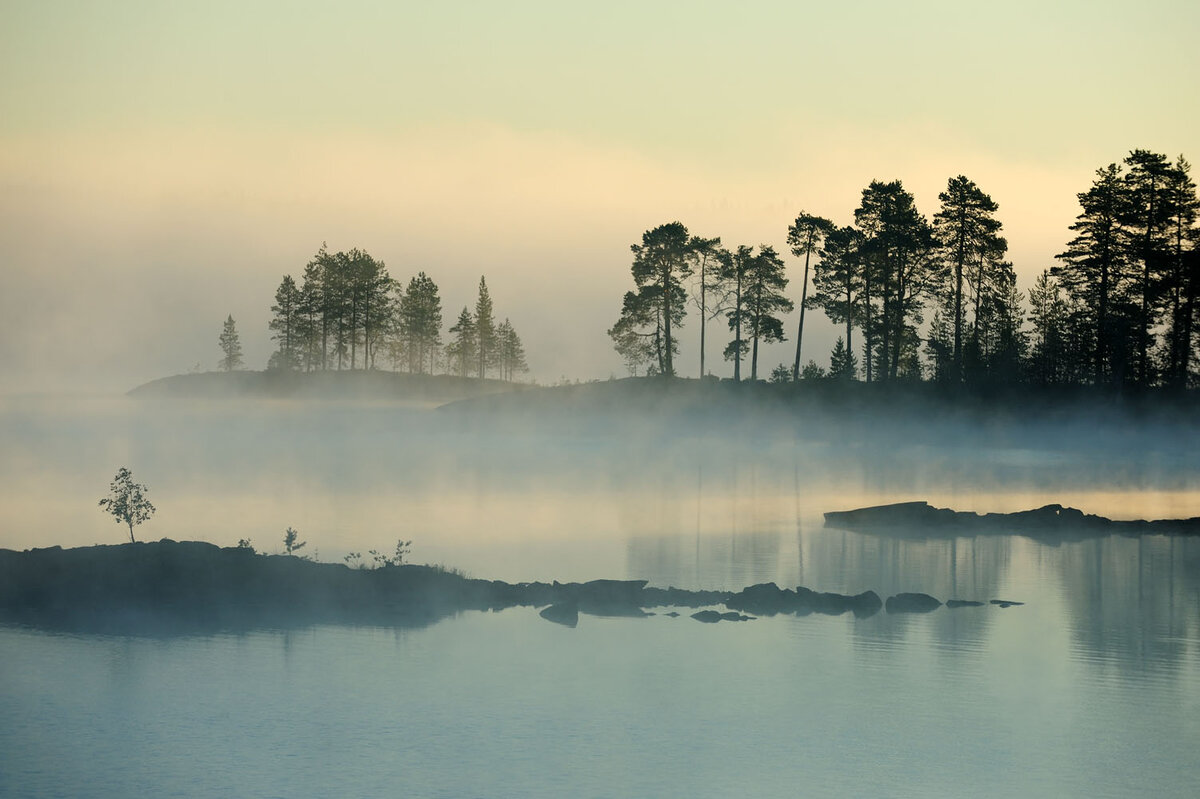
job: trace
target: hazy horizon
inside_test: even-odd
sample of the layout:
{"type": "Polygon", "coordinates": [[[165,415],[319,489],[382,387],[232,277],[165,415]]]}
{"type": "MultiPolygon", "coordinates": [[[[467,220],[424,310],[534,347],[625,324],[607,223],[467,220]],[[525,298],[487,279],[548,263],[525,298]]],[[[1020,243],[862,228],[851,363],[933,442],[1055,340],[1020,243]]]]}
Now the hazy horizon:
{"type": "MultiPolygon", "coordinates": [[[[1200,158],[1200,110],[1187,100],[1200,69],[1190,38],[1200,26],[1200,8],[1180,2],[1153,3],[1134,14],[1123,4],[965,6],[949,3],[813,8],[767,2],[724,12],[671,4],[565,8],[548,3],[450,5],[418,10],[368,3],[319,6],[209,4],[191,8],[132,2],[113,7],[4,2],[0,73],[0,309],[13,331],[0,345],[0,391],[121,390],[164,375],[217,366],[220,323],[230,313],[237,320],[249,368],[264,368],[271,346],[266,326],[274,290],[283,274],[298,276],[319,246],[366,249],[402,281],[423,270],[440,285],[447,326],[486,274],[498,317],[509,317],[526,343],[532,378],[545,382],[625,374],[606,334],[630,285],[630,247],[648,229],[673,219],[726,244],[771,244],[786,254],[786,228],[802,209],[847,224],[868,181],[900,178],[929,217],[948,178],[965,174],[996,200],[1021,290],[1060,252],[1094,170],[1139,148],[1200,158]]],[[[809,313],[804,356],[825,364],[836,332],[820,312],[809,313]]],[[[684,323],[678,368],[693,376],[699,364],[695,312],[684,323]]],[[[766,348],[759,369],[792,360],[796,313],[784,320],[789,341],[766,348]]],[[[707,351],[711,371],[728,375],[720,323],[714,323],[707,351]]],[[[799,300],[800,262],[788,255],[791,298],[799,300]]]]}

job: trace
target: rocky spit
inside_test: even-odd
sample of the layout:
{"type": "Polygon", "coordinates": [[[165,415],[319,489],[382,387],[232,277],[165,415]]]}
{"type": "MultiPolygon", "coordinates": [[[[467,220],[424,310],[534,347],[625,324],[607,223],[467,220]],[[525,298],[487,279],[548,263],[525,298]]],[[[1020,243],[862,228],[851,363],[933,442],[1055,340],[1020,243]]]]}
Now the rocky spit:
{"type": "MultiPolygon", "coordinates": [[[[586,582],[508,582],[471,578],[438,567],[405,565],[366,569],[310,561],[295,556],[258,554],[247,548],[223,548],[206,542],[163,541],[64,549],[56,546],[22,551],[0,550],[0,621],[37,627],[117,634],[182,634],[263,628],[288,628],[328,623],[411,627],[425,625],[467,610],[496,610],[519,606],[538,607],[546,620],[573,628],[581,615],[643,617],[658,612],[678,617],[677,608],[698,610],[690,617],[702,622],[747,621],[759,616],[850,613],[861,618],[880,613],[930,612],[944,605],[929,595],[902,593],[883,600],[873,590],[850,596],[760,583],[735,592],[652,587],[644,580],[594,580],[586,582]]],[[[946,607],[983,606],[979,600],[951,600],[946,607]]],[[[995,600],[1006,607],[1017,603],[995,600]]]]}

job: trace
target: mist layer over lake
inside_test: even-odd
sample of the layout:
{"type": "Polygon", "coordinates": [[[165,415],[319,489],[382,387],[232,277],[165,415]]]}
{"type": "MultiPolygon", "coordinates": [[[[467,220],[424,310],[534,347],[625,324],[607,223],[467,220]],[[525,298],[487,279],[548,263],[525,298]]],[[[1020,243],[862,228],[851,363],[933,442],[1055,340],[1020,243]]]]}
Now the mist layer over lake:
{"type": "Polygon", "coordinates": [[[159,509],[138,538],[202,539],[229,546],[246,537],[262,551],[280,551],[284,528],[293,526],[321,561],[413,540],[412,558],[505,580],[648,579],[652,585],[735,589],[766,580],[827,591],[927,592],[941,599],[1019,599],[1025,606],[940,609],[930,614],[776,617],[713,625],[660,615],[641,620],[584,616],[575,630],[547,623],[531,608],[462,615],[422,629],[323,627],[148,639],[0,629],[0,795],[613,795],[1192,795],[1200,727],[1200,540],[1159,536],[1098,538],[1048,545],[1018,536],[887,538],[823,527],[821,512],[916,498],[964,510],[1012,511],[1055,502],[1118,519],[1200,516],[1200,469],[1191,439],[1144,425],[1012,426],[986,430],[935,418],[919,428],[767,417],[717,424],[711,418],[511,417],[382,404],[8,399],[0,412],[0,547],[119,543],[127,533],[95,507],[118,465],[131,467],[159,509]]]}

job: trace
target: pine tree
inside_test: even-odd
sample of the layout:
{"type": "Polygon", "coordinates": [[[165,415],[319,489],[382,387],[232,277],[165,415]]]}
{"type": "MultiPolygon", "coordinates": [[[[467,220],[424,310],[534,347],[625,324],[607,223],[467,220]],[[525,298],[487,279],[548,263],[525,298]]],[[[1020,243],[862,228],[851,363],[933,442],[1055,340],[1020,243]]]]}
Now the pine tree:
{"type": "Polygon", "coordinates": [[[1092,363],[1092,380],[1096,385],[1122,381],[1129,358],[1127,341],[1121,333],[1132,325],[1130,299],[1132,286],[1119,218],[1123,203],[1121,170],[1116,163],[1097,171],[1092,187],[1078,196],[1082,210],[1070,229],[1076,233],[1067,250],[1055,257],[1062,262],[1051,270],[1069,297],[1078,298],[1079,312],[1074,320],[1089,333],[1089,347],[1092,363]]]}
{"type": "Polygon", "coordinates": [[[326,274],[329,258],[324,243],[318,253],[305,267],[300,290],[299,315],[300,336],[303,342],[303,355],[304,367],[307,372],[327,368],[327,353],[328,321],[324,313],[325,307],[324,289],[327,281],[326,274]]]}
{"type": "Polygon", "coordinates": [[[720,268],[723,251],[720,246],[721,242],[720,238],[705,239],[693,236],[689,242],[689,254],[692,270],[696,277],[692,297],[700,316],[700,377],[706,375],[706,323],[727,310],[728,289],[720,268]]]}
{"type": "Polygon", "coordinates": [[[953,322],[952,368],[956,374],[955,379],[962,379],[964,313],[965,309],[964,282],[974,276],[971,284],[976,293],[976,313],[979,307],[980,295],[993,280],[989,267],[997,263],[997,256],[1002,257],[1004,252],[998,233],[1002,224],[993,217],[999,206],[972,181],[961,175],[949,180],[945,191],[939,194],[941,208],[934,217],[934,227],[943,256],[952,267],[944,274],[950,285],[942,290],[947,299],[950,318],[953,322]]]}
{"type": "Polygon", "coordinates": [[[456,323],[448,330],[454,337],[445,349],[452,369],[461,377],[465,377],[469,374],[477,359],[477,345],[478,339],[475,321],[468,308],[464,306],[456,323]]]}
{"type": "Polygon", "coordinates": [[[508,318],[497,328],[498,351],[500,355],[499,362],[501,374],[501,379],[511,382],[517,373],[523,373],[528,371],[523,344],[508,318]]]}
{"type": "Polygon", "coordinates": [[[1167,293],[1165,279],[1170,267],[1171,255],[1171,200],[1172,166],[1166,156],[1144,150],[1134,150],[1123,162],[1128,168],[1124,176],[1118,214],[1123,230],[1128,262],[1137,275],[1135,293],[1138,310],[1136,337],[1136,381],[1145,387],[1154,382],[1151,348],[1167,293]]]}
{"type": "Polygon", "coordinates": [[[398,303],[397,333],[402,342],[402,348],[407,357],[409,371],[417,373],[433,372],[437,349],[441,344],[442,309],[437,285],[423,271],[410,280],[398,303]]]}
{"type": "Polygon", "coordinates": [[[1168,176],[1168,199],[1170,206],[1167,278],[1165,287],[1167,292],[1167,350],[1164,367],[1166,383],[1178,388],[1186,387],[1192,356],[1192,335],[1196,313],[1196,297],[1200,289],[1195,268],[1200,231],[1195,228],[1200,207],[1196,186],[1190,175],[1190,164],[1180,155],[1168,176]]]}
{"type": "Polygon", "coordinates": [[[683,281],[692,274],[691,241],[686,227],[677,221],[644,232],[641,244],[630,246],[635,258],[630,271],[639,290],[640,300],[655,303],[656,325],[659,329],[656,353],[659,359],[659,373],[667,378],[675,374],[673,357],[677,349],[674,331],[685,315],[683,281]]]}
{"type": "Polygon", "coordinates": [[[614,348],[622,358],[630,374],[636,376],[641,368],[645,368],[647,374],[660,374],[664,360],[662,352],[662,327],[659,312],[662,305],[657,302],[655,286],[643,286],[635,292],[631,291],[624,295],[621,316],[607,332],[613,342],[614,348]]]}
{"type": "Polygon", "coordinates": [[[864,287],[864,277],[863,261],[860,256],[861,234],[852,226],[831,229],[826,236],[820,253],[821,259],[815,267],[813,278],[814,293],[806,300],[809,308],[821,308],[835,324],[845,323],[846,331],[843,345],[847,351],[853,351],[852,331],[854,326],[861,323],[865,313],[863,293],[864,287]]]}
{"type": "Polygon", "coordinates": [[[784,262],[771,246],[761,245],[759,254],[752,259],[745,291],[747,318],[752,345],[751,368],[751,380],[757,380],[757,367],[760,342],[781,342],[785,340],[781,320],[776,314],[793,310],[794,304],[782,294],[789,281],[784,275],[784,262]]]}
{"type": "Polygon", "coordinates": [[[734,382],[741,382],[741,361],[749,349],[749,344],[743,336],[743,331],[746,321],[746,297],[748,289],[748,275],[753,257],[753,248],[745,245],[739,245],[733,252],[723,251],[722,258],[722,275],[730,286],[731,306],[726,314],[730,330],[734,331],[734,338],[726,347],[724,351],[725,360],[734,360],[734,382]]]}
{"type": "Polygon", "coordinates": [[[275,303],[271,308],[273,316],[268,326],[273,333],[272,339],[278,342],[279,348],[271,357],[268,363],[268,369],[294,370],[300,368],[302,348],[300,335],[302,298],[301,293],[291,276],[285,275],[275,295],[275,303]]]}
{"type": "Polygon", "coordinates": [[[810,257],[821,250],[824,238],[835,228],[830,220],[801,212],[788,230],[788,243],[794,256],[804,256],[804,268],[795,358],[792,371],[792,380],[799,380],[802,342],[809,276],[810,257]]]}
{"type": "Polygon", "coordinates": [[[868,381],[877,373],[883,379],[895,378],[900,370],[902,350],[913,345],[916,325],[920,324],[923,301],[938,276],[932,228],[916,208],[913,197],[898,180],[887,183],[873,181],[862,193],[862,201],[855,213],[855,219],[862,235],[861,253],[864,259],[864,330],[868,355],[866,364],[868,381]],[[878,301],[878,317],[873,306],[878,301]],[[878,342],[875,337],[878,318],[878,342]]]}
{"type": "Polygon", "coordinates": [[[219,344],[223,354],[220,367],[227,372],[239,369],[243,366],[242,351],[239,338],[233,318],[229,314],[223,325],[222,332],[219,337],[219,344]]]}

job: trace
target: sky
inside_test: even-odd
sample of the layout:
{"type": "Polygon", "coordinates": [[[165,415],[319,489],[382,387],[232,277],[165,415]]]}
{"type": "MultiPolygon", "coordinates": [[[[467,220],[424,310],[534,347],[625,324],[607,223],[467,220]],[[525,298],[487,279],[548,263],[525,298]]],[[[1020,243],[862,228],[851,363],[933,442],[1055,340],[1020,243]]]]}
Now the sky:
{"type": "MultiPolygon", "coordinates": [[[[121,391],[159,376],[217,367],[221,322],[235,317],[250,368],[264,368],[272,346],[266,326],[275,289],[285,273],[297,276],[324,241],[333,250],[363,247],[403,281],[423,270],[440,285],[447,327],[485,274],[499,318],[509,318],[525,342],[533,377],[543,383],[626,374],[606,335],[631,284],[629,247],[648,229],[673,220],[729,246],[769,244],[786,253],[786,228],[802,209],[847,225],[869,181],[900,179],[929,217],[948,178],[965,174],[996,200],[1021,289],[1054,262],[1095,170],[1139,148],[1200,159],[1199,4],[1192,2],[1007,2],[679,3],[447,2],[0,2],[0,312],[7,323],[0,339],[0,392],[121,391]]],[[[807,315],[804,356],[826,365],[836,331],[818,312],[807,315]]],[[[683,327],[679,363],[684,375],[698,372],[698,331],[694,312],[683,327]]],[[[765,349],[763,368],[793,359],[796,314],[785,321],[789,342],[765,349]]],[[[708,364],[716,375],[732,372],[719,358],[726,334],[710,327],[708,364]]],[[[801,263],[789,256],[790,296],[799,300],[801,263]]]]}

